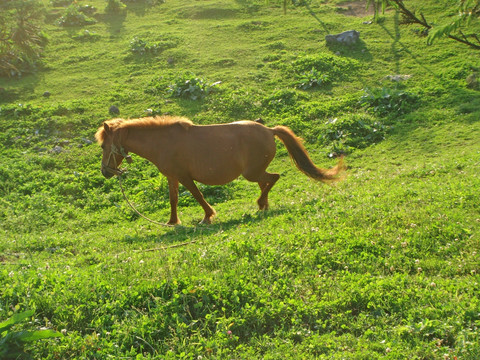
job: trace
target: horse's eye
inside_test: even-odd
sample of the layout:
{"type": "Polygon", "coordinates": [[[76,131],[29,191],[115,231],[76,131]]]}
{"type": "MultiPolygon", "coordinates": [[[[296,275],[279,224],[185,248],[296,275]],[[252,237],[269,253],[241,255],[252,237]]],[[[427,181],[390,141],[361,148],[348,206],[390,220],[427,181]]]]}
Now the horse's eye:
{"type": "Polygon", "coordinates": [[[103,143],[101,146],[102,149],[105,149],[105,145],[103,143]]]}

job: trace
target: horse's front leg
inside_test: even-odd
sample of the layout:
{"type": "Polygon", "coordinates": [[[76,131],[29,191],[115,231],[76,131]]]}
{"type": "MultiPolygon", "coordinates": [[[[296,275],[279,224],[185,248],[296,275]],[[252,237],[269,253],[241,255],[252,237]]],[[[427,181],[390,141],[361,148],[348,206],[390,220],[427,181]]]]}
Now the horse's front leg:
{"type": "Polygon", "coordinates": [[[206,202],[202,193],[198,189],[196,185],[192,179],[187,178],[180,180],[181,184],[186,187],[201,206],[204,210],[205,214],[204,219],[200,223],[212,224],[211,223],[213,219],[216,214],[215,210],[206,202]]]}
{"type": "Polygon", "coordinates": [[[169,194],[170,203],[171,209],[170,219],[168,223],[170,225],[177,225],[181,223],[181,222],[178,217],[177,212],[178,197],[179,181],[176,179],[168,178],[169,194]]]}

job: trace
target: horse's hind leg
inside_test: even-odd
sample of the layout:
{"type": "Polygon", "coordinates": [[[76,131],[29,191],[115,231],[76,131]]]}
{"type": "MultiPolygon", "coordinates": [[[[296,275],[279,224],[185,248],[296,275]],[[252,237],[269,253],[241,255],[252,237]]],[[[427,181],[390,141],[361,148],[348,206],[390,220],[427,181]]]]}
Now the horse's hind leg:
{"type": "Polygon", "coordinates": [[[215,210],[206,202],[202,193],[198,189],[196,185],[192,179],[183,179],[179,181],[186,187],[201,206],[204,210],[205,214],[204,219],[200,222],[203,223],[210,224],[216,214],[215,210]]]}
{"type": "Polygon", "coordinates": [[[259,210],[268,210],[269,205],[268,200],[268,194],[271,189],[278,180],[281,175],[274,173],[269,173],[265,172],[260,178],[256,180],[258,183],[261,190],[261,194],[257,201],[258,207],[259,205],[259,210]]]}

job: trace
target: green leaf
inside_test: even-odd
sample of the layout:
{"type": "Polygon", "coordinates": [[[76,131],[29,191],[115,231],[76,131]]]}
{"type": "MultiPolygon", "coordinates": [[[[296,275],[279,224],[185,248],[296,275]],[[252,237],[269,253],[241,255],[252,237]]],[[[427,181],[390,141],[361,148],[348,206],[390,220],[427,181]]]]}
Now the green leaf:
{"type": "Polygon", "coordinates": [[[23,342],[31,342],[43,339],[58,337],[62,336],[63,335],[59,332],[52,330],[37,330],[33,331],[22,331],[15,334],[15,340],[23,342]]]}
{"type": "Polygon", "coordinates": [[[13,315],[10,319],[8,319],[0,324],[0,333],[6,330],[7,330],[14,325],[17,324],[30,317],[33,316],[34,312],[33,310],[28,310],[26,311],[21,313],[17,313],[13,315]]]}

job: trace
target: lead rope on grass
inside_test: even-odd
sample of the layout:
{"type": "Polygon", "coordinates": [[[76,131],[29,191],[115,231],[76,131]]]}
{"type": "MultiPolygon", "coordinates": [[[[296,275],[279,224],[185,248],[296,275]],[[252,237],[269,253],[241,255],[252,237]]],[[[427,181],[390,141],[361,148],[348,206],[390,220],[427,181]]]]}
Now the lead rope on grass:
{"type": "MultiPolygon", "coordinates": [[[[175,226],[158,222],[151,219],[139,212],[129,200],[126,194],[122,185],[121,178],[121,174],[118,174],[117,177],[121,191],[125,199],[128,204],[134,211],[136,213],[143,218],[152,223],[159,226],[169,227],[173,227],[175,226]]],[[[171,248],[175,248],[182,247],[187,245],[192,244],[197,242],[197,240],[192,240],[187,242],[160,247],[147,249],[133,250],[135,252],[150,252],[162,250],[166,250],[171,248]]]]}
{"type": "Polygon", "coordinates": [[[173,225],[161,223],[153,220],[151,219],[139,212],[129,200],[126,194],[122,185],[121,176],[121,174],[118,174],[117,177],[121,191],[124,197],[124,198],[128,204],[136,214],[148,221],[156,225],[166,227],[173,227],[173,225]]]}

